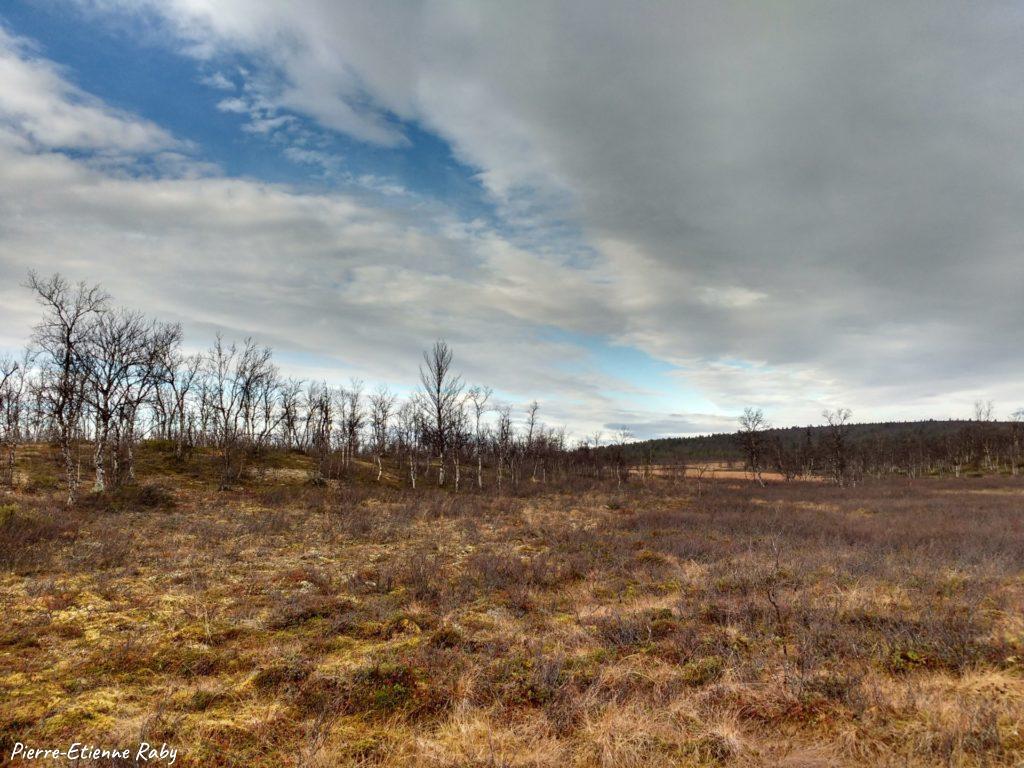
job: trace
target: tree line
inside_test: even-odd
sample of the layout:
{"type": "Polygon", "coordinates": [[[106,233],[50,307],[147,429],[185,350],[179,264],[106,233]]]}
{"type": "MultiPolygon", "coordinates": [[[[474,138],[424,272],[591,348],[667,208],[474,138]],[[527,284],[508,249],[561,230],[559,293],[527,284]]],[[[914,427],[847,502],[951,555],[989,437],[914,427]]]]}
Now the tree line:
{"type": "Polygon", "coordinates": [[[747,408],[739,418],[739,429],[734,438],[735,445],[740,449],[747,469],[761,482],[763,472],[774,471],[788,480],[803,476],[826,476],[839,485],[855,483],[866,477],[897,475],[913,478],[934,475],[951,475],[957,477],[969,472],[1017,475],[1024,466],[1024,409],[1015,410],[1008,421],[1000,422],[993,418],[994,407],[992,401],[976,401],[973,420],[958,422],[926,422],[914,424],[910,428],[885,429],[886,425],[856,425],[851,422],[852,412],[846,408],[826,410],[822,414],[824,425],[818,428],[773,430],[761,408],[747,408]]]}
{"type": "Polygon", "coordinates": [[[118,306],[100,285],[73,284],[58,274],[45,278],[31,272],[26,285],[41,305],[42,315],[22,356],[0,359],[0,442],[3,448],[3,483],[14,487],[16,451],[23,444],[49,442],[59,449],[68,504],[76,501],[89,474],[93,494],[136,480],[135,449],[144,438],[164,441],[179,462],[192,461],[198,452],[215,459],[222,488],[237,481],[272,449],[298,451],[313,457],[313,483],[344,476],[358,460],[375,468],[378,481],[387,473],[411,487],[426,482],[458,489],[471,485],[479,489],[517,487],[525,479],[540,482],[565,474],[602,475],[605,461],[586,442],[569,447],[564,429],[542,424],[536,400],[516,419],[510,405],[497,402],[490,386],[468,386],[454,368],[453,350],[442,340],[422,355],[417,390],[401,399],[385,385],[370,389],[355,379],[346,387],[282,376],[270,349],[250,339],[229,342],[218,333],[207,352],[187,354],[182,348],[182,328],[118,306]]]}
{"type": "Polygon", "coordinates": [[[841,486],[881,475],[919,476],[976,472],[1017,474],[1024,465],[1024,409],[1016,410],[1008,422],[994,421],[992,403],[977,402],[973,420],[958,423],[924,422],[908,425],[856,425],[848,408],[824,411],[822,427],[773,429],[761,409],[745,409],[735,434],[629,443],[632,434],[624,427],[603,447],[600,433],[569,445],[565,429],[542,424],[536,400],[516,415],[510,405],[497,402],[491,387],[467,384],[454,368],[453,350],[440,340],[422,355],[417,388],[403,399],[383,385],[371,389],[354,379],[346,387],[282,376],[270,349],[251,340],[229,341],[218,334],[205,352],[188,354],[182,349],[182,328],[121,307],[98,285],[72,284],[59,274],[44,278],[30,272],[26,286],[37,298],[43,313],[20,357],[0,357],[0,484],[14,487],[17,450],[26,443],[51,443],[58,449],[68,504],[76,501],[89,474],[93,494],[136,481],[135,451],[141,439],[161,440],[179,463],[212,456],[225,489],[252,469],[259,470],[270,449],[302,452],[313,458],[311,482],[320,483],[348,475],[356,463],[415,489],[422,482],[450,488],[503,489],[568,477],[614,480],[620,486],[634,474],[646,480],[656,474],[686,477],[687,463],[700,477],[710,458],[739,460],[759,482],[768,471],[788,479],[825,476],[841,486]]]}

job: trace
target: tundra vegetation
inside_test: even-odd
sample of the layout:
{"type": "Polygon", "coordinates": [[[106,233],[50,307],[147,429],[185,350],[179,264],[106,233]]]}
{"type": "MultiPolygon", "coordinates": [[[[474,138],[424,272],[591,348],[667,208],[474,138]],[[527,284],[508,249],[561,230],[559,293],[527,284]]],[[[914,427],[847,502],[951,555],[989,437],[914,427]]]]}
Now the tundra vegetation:
{"type": "Polygon", "coordinates": [[[185,354],[179,329],[116,308],[103,290],[54,278],[30,280],[45,313],[28,353],[0,364],[3,465],[0,519],[0,752],[8,756],[14,744],[173,744],[180,765],[436,766],[1015,766],[1024,761],[1024,485],[1019,478],[1020,421],[995,422],[983,403],[972,421],[905,453],[896,442],[860,440],[844,408],[828,412],[823,429],[791,441],[750,410],[730,444],[742,471],[713,478],[711,454],[666,464],[644,459],[645,445],[568,444],[563,431],[543,425],[537,403],[515,410],[488,388],[463,384],[450,346],[438,342],[420,363],[420,390],[407,398],[355,381],[344,387],[285,379],[259,344],[216,339],[208,353],[185,354]],[[773,466],[776,451],[794,452],[792,473],[773,466]]]}

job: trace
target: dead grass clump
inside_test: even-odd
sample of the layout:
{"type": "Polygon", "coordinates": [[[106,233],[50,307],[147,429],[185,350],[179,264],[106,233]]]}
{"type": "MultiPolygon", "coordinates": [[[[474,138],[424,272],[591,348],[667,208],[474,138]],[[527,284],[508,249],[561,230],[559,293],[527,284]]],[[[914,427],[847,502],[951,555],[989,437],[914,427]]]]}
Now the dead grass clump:
{"type": "Polygon", "coordinates": [[[179,643],[152,644],[132,633],[99,648],[81,663],[79,670],[83,680],[106,683],[111,677],[129,681],[143,674],[167,675],[184,678],[207,677],[229,669],[233,666],[233,654],[220,652],[202,645],[179,643]]]}
{"type": "Polygon", "coordinates": [[[187,712],[198,713],[207,711],[220,704],[231,700],[230,695],[225,691],[215,688],[198,688],[191,693],[188,697],[181,701],[179,708],[187,712]]]}
{"type": "Polygon", "coordinates": [[[504,656],[489,663],[475,682],[474,699],[480,703],[512,708],[548,706],[558,700],[563,689],[573,683],[573,668],[565,654],[559,651],[545,652],[539,645],[517,648],[504,656]]]}
{"type": "Polygon", "coordinates": [[[0,648],[16,651],[40,647],[40,637],[45,631],[47,623],[43,622],[33,625],[29,624],[14,626],[7,626],[0,629],[0,648]]]}
{"type": "Polygon", "coordinates": [[[621,651],[632,651],[650,644],[654,638],[650,618],[640,614],[628,614],[610,613],[598,618],[594,623],[597,636],[604,644],[621,651]]]}
{"type": "Polygon", "coordinates": [[[644,768],[655,765],[726,765],[742,754],[744,745],[737,731],[727,724],[709,728],[688,713],[674,708],[650,711],[638,703],[629,704],[609,703],[586,720],[581,733],[583,764],[611,768],[644,768]]]}
{"type": "Polygon", "coordinates": [[[69,556],[69,562],[75,570],[87,572],[102,571],[124,567],[132,561],[136,543],[133,533],[109,517],[103,517],[80,536],[69,556]]]}
{"type": "Polygon", "coordinates": [[[359,590],[387,594],[400,587],[413,599],[429,603],[437,603],[453,597],[452,593],[457,587],[457,582],[449,578],[450,564],[443,555],[429,546],[421,546],[357,572],[352,583],[359,590]]]}
{"type": "Polygon", "coordinates": [[[960,672],[981,662],[998,663],[1010,653],[1005,643],[991,637],[990,623],[967,606],[947,606],[926,611],[919,619],[889,617],[888,621],[868,622],[867,626],[881,638],[878,647],[881,663],[890,674],[903,674],[918,670],[946,670],[960,672]]]}
{"type": "Polygon", "coordinates": [[[95,511],[110,512],[134,512],[146,510],[171,509],[176,505],[175,495],[165,486],[158,483],[126,483],[117,486],[103,493],[95,493],[82,496],[77,503],[79,508],[95,511]]]}
{"type": "Polygon", "coordinates": [[[489,550],[479,550],[472,553],[466,560],[465,569],[467,574],[473,576],[484,589],[490,590],[505,589],[525,583],[527,571],[526,565],[521,557],[489,550]]]}
{"type": "Polygon", "coordinates": [[[405,662],[386,662],[380,661],[356,669],[344,675],[317,675],[310,678],[298,693],[297,704],[303,712],[324,712],[380,718],[398,716],[416,718],[437,713],[448,704],[441,687],[429,684],[423,671],[405,662]]]}
{"type": "Polygon", "coordinates": [[[578,557],[566,556],[547,551],[536,555],[523,557],[490,549],[478,549],[467,558],[465,564],[465,575],[479,587],[488,591],[528,588],[549,590],[582,578],[586,572],[578,557]]]}
{"type": "Polygon", "coordinates": [[[312,671],[312,666],[308,659],[296,656],[290,656],[275,661],[259,670],[252,679],[253,685],[260,691],[269,692],[298,691],[299,685],[309,677],[312,671]]]}
{"type": "Polygon", "coordinates": [[[77,527],[73,519],[59,512],[27,512],[14,504],[0,506],[0,569],[23,573],[44,567],[60,543],[74,538],[77,527]]]}
{"type": "Polygon", "coordinates": [[[118,490],[124,504],[131,508],[137,508],[150,510],[155,509],[167,509],[175,506],[175,498],[172,492],[165,486],[153,483],[147,483],[139,485],[124,486],[118,490]]]}
{"type": "Polygon", "coordinates": [[[463,643],[465,639],[461,630],[455,626],[449,625],[445,625],[438,628],[431,633],[429,640],[430,645],[437,648],[457,648],[463,643]]]}
{"type": "Polygon", "coordinates": [[[240,533],[257,536],[279,536],[290,530],[290,517],[287,509],[279,508],[271,508],[240,516],[237,523],[240,533]]]}
{"type": "Polygon", "coordinates": [[[680,679],[688,685],[698,687],[702,687],[718,680],[723,676],[726,666],[725,661],[721,656],[712,655],[691,660],[679,669],[680,679]]]}
{"type": "Polygon", "coordinates": [[[326,596],[321,594],[308,594],[297,597],[282,594],[273,606],[267,619],[266,626],[273,630],[281,630],[299,627],[315,619],[338,625],[355,610],[355,601],[344,597],[326,596]]]}

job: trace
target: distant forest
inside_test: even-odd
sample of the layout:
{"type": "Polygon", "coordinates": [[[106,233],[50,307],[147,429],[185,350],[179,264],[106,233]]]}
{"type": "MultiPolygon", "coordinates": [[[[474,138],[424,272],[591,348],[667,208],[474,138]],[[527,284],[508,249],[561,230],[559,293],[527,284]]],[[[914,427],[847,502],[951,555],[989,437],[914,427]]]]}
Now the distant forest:
{"type": "MultiPolygon", "coordinates": [[[[658,463],[670,463],[682,460],[707,461],[743,461],[747,457],[736,431],[701,436],[664,438],[632,442],[624,446],[625,457],[633,464],[648,460],[658,463]]],[[[977,426],[977,421],[963,419],[849,424],[848,437],[851,447],[874,445],[880,440],[910,443],[928,443],[953,439],[977,426]]],[[[792,449],[808,443],[816,443],[826,438],[829,428],[826,424],[806,427],[770,428],[762,432],[766,440],[780,440],[784,447],[792,449]]],[[[1010,422],[987,422],[986,427],[1004,428],[1008,433],[1014,425],[1010,422]]]]}
{"type": "MultiPolygon", "coordinates": [[[[869,423],[838,423],[803,427],[773,428],[741,423],[738,432],[689,437],[653,439],[602,448],[619,456],[627,464],[690,464],[712,462],[728,462],[757,470],[776,471],[788,476],[806,475],[825,472],[841,453],[843,462],[860,475],[881,474],[905,474],[911,476],[941,473],[959,475],[963,472],[978,471],[1018,474],[1024,443],[1024,415],[1019,410],[1011,421],[991,420],[984,411],[978,419],[869,423]]],[[[748,410],[746,417],[764,418],[759,412],[748,410]]]]}

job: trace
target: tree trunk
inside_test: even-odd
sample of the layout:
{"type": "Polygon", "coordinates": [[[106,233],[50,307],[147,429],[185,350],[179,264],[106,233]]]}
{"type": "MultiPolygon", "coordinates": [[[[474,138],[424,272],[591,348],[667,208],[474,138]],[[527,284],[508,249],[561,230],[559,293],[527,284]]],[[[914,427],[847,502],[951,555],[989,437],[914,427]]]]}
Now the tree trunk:
{"type": "Polygon", "coordinates": [[[13,490],[14,486],[15,453],[16,451],[16,443],[13,439],[9,444],[7,449],[6,464],[6,482],[13,490]]]}
{"type": "Polygon", "coordinates": [[[67,485],[67,506],[73,505],[77,499],[78,481],[75,459],[73,452],[73,442],[70,435],[64,434],[61,440],[61,449],[64,466],[67,485]]]}
{"type": "Polygon", "coordinates": [[[109,436],[109,421],[97,425],[93,458],[95,473],[95,479],[93,489],[94,493],[103,493],[106,489],[105,462],[105,453],[109,436]]]}

